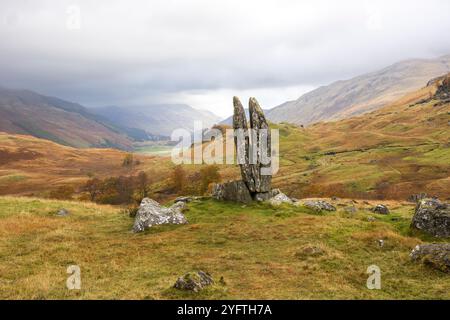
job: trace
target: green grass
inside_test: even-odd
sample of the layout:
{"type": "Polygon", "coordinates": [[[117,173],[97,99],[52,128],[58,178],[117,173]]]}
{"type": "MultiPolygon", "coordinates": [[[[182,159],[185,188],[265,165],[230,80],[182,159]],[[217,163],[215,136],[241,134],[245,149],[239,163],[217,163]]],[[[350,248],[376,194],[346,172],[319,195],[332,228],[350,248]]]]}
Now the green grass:
{"type": "Polygon", "coordinates": [[[135,147],[135,152],[141,154],[147,155],[162,156],[169,156],[174,146],[154,145],[150,145],[146,146],[141,146],[135,147]]]}
{"type": "Polygon", "coordinates": [[[358,211],[354,214],[345,213],[340,205],[337,212],[316,214],[303,207],[288,206],[274,207],[266,204],[242,205],[206,200],[190,203],[186,215],[190,224],[178,226],[158,226],[140,234],[134,234],[130,231],[134,221],[118,208],[87,203],[66,202],[25,198],[1,197],[0,202],[0,299],[117,299],[121,298],[152,299],[370,299],[450,299],[450,282],[447,275],[409,261],[409,253],[414,246],[428,239],[424,234],[411,234],[406,227],[412,215],[412,207],[399,204],[393,207],[389,216],[377,216],[377,222],[368,222],[366,217],[375,215],[358,204],[358,211]],[[181,292],[172,288],[176,278],[195,269],[210,272],[216,281],[215,285],[199,293],[181,292]],[[66,269],[71,263],[81,267],[82,288],[79,292],[66,290],[66,269]],[[368,290],[365,285],[367,279],[366,270],[370,264],[376,264],[382,269],[382,290],[368,290]],[[63,207],[72,213],[66,217],[57,217],[54,212],[63,207]],[[311,246],[321,248],[321,255],[305,254],[311,246]],[[385,245],[382,249],[376,244],[379,239],[385,239],[385,245]],[[218,283],[222,276],[226,284],[218,283]]]}
{"type": "Polygon", "coordinates": [[[0,184],[6,184],[23,181],[27,179],[28,177],[24,175],[16,174],[11,174],[4,176],[0,176],[0,184]]]}

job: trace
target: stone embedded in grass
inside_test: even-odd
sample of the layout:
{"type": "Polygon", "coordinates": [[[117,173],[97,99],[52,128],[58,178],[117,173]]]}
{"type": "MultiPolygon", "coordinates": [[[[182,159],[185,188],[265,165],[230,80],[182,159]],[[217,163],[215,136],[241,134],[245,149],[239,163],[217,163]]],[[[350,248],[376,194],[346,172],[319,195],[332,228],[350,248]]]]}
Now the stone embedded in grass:
{"type": "Polygon", "coordinates": [[[413,217],[411,227],[421,230],[430,234],[436,237],[441,237],[446,238],[450,237],[450,205],[447,203],[443,203],[436,199],[424,199],[420,200],[416,207],[414,216],[413,217]]]}
{"type": "Polygon", "coordinates": [[[134,224],[133,229],[134,232],[141,232],[155,225],[168,224],[184,224],[189,223],[185,217],[182,212],[186,208],[186,204],[183,202],[178,202],[168,208],[160,206],[158,202],[148,198],[144,198],[142,201],[138,211],[136,215],[134,224]]]}
{"type": "Polygon", "coordinates": [[[180,196],[182,197],[177,197],[174,201],[174,203],[181,202],[187,203],[193,201],[194,199],[194,197],[186,196],[180,196]]]}
{"type": "Polygon", "coordinates": [[[414,248],[411,253],[410,256],[412,260],[417,262],[421,262],[434,268],[448,273],[450,272],[450,243],[444,243],[442,244],[431,244],[419,245],[414,248]]]}
{"type": "Polygon", "coordinates": [[[269,199],[270,204],[271,204],[275,206],[281,205],[283,203],[293,204],[293,201],[286,195],[278,190],[279,192],[273,197],[269,199]]]}
{"type": "Polygon", "coordinates": [[[251,203],[253,200],[249,190],[243,180],[239,180],[237,181],[233,181],[220,184],[214,184],[212,192],[212,197],[216,199],[216,200],[227,201],[243,203],[251,203]]]}
{"type": "Polygon", "coordinates": [[[310,257],[316,257],[321,256],[325,254],[325,251],[321,248],[319,246],[311,245],[307,245],[295,253],[295,256],[302,259],[310,257]]]}
{"type": "Polygon", "coordinates": [[[352,206],[345,207],[344,210],[346,213],[351,214],[355,214],[357,211],[356,207],[352,205],[352,206]]]}
{"type": "Polygon", "coordinates": [[[71,213],[67,210],[63,208],[61,209],[59,209],[56,214],[58,216],[66,216],[70,214],[71,213]]]}
{"type": "Polygon", "coordinates": [[[390,212],[387,206],[380,204],[377,205],[371,209],[372,212],[385,215],[389,214],[390,212]]]}
{"type": "Polygon", "coordinates": [[[319,212],[323,210],[326,211],[336,211],[336,209],[334,206],[327,202],[323,200],[308,200],[303,204],[307,207],[317,212],[319,212]]]}
{"type": "Polygon", "coordinates": [[[201,271],[196,272],[190,272],[179,278],[177,280],[174,285],[174,288],[181,290],[192,291],[197,292],[214,283],[213,279],[209,273],[201,271]]]}
{"type": "Polygon", "coordinates": [[[201,200],[206,198],[208,197],[200,196],[179,196],[181,197],[177,197],[174,201],[174,203],[181,202],[188,203],[194,201],[201,200]]]}

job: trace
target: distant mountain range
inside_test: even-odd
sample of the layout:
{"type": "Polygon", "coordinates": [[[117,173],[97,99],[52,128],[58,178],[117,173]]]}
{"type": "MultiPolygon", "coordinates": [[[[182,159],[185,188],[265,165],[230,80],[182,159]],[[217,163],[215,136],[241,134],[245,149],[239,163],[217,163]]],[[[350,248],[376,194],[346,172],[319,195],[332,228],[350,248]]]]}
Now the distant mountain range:
{"type": "Polygon", "coordinates": [[[0,88],[0,131],[8,133],[12,133],[25,134],[53,141],[63,145],[78,147],[110,147],[122,149],[131,149],[133,139],[122,130],[98,116],[94,115],[86,108],[78,104],[66,101],[53,97],[46,96],[27,90],[15,90],[0,88]]]}
{"type": "MultiPolygon", "coordinates": [[[[0,88],[0,131],[8,133],[26,134],[56,142],[61,144],[80,148],[95,147],[108,147],[126,150],[132,150],[134,141],[142,141],[167,139],[175,128],[183,128],[192,131],[195,121],[202,120],[204,129],[220,123],[230,125],[232,121],[231,117],[221,122],[219,117],[208,111],[195,109],[185,104],[166,104],[142,106],[87,108],[79,104],[52,97],[46,96],[27,90],[17,90],[0,88]]],[[[265,112],[271,122],[287,122],[300,125],[306,125],[317,122],[343,119],[378,109],[389,104],[410,92],[424,87],[429,80],[450,72],[450,55],[435,59],[421,59],[409,60],[397,63],[381,70],[319,88],[308,93],[296,100],[287,102],[265,112]]]]}
{"type": "Polygon", "coordinates": [[[20,90],[0,88],[0,132],[24,134],[53,141],[63,145],[81,148],[94,147],[105,148],[109,147],[126,150],[132,150],[134,141],[158,140],[167,139],[174,128],[185,128],[189,130],[193,128],[194,120],[202,120],[205,126],[211,126],[220,120],[217,116],[207,111],[198,110],[186,105],[160,105],[145,107],[122,108],[118,107],[109,107],[89,109],[79,104],[67,101],[54,97],[45,96],[29,90],[20,90]]]}
{"type": "Polygon", "coordinates": [[[183,128],[192,132],[194,125],[194,121],[202,121],[204,128],[208,128],[220,122],[220,118],[214,114],[208,111],[195,109],[185,104],[160,104],[158,105],[121,107],[113,106],[91,109],[92,112],[105,118],[112,122],[120,125],[124,127],[135,128],[143,130],[151,134],[158,135],[170,136],[173,130],[179,128],[183,128]]]}
{"type": "Polygon", "coordinates": [[[342,119],[378,109],[394,101],[410,92],[425,86],[429,79],[448,73],[450,69],[450,54],[436,59],[418,59],[408,60],[397,63],[378,71],[362,75],[349,80],[338,81],[305,94],[296,100],[286,102],[266,112],[268,119],[275,123],[284,122],[307,125],[315,122],[342,119]]]}

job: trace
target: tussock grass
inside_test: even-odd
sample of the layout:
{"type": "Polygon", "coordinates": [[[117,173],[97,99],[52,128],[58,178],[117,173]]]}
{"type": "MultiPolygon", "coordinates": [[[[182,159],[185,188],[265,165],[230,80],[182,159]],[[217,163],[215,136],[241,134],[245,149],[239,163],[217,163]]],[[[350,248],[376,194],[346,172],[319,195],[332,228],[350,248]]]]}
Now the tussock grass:
{"type": "Polygon", "coordinates": [[[45,200],[28,198],[0,197],[0,297],[4,299],[190,299],[409,299],[450,299],[450,282],[447,275],[409,261],[409,250],[428,238],[421,234],[410,234],[405,226],[412,216],[412,206],[394,202],[388,203],[393,214],[387,216],[377,216],[376,222],[368,222],[366,217],[375,215],[366,209],[371,205],[356,204],[358,211],[350,215],[343,210],[346,200],[342,200],[337,212],[314,214],[303,207],[286,206],[276,207],[264,204],[242,205],[205,200],[191,203],[186,214],[190,224],[178,226],[159,226],[140,234],[131,233],[132,220],[118,208],[85,203],[45,200]],[[211,273],[216,281],[215,285],[199,293],[182,292],[171,288],[177,278],[187,272],[200,269],[211,273]],[[370,264],[376,264],[382,269],[382,290],[368,290],[365,286],[367,278],[366,269],[370,264]],[[82,289],[69,291],[65,285],[67,267],[73,263],[81,267],[82,289]],[[70,211],[70,215],[65,217],[55,216],[56,211],[63,207],[70,211]],[[384,240],[385,247],[378,246],[379,238],[384,240]],[[319,248],[320,254],[315,254],[311,247],[319,248]],[[225,283],[218,283],[222,276],[225,283]]]}

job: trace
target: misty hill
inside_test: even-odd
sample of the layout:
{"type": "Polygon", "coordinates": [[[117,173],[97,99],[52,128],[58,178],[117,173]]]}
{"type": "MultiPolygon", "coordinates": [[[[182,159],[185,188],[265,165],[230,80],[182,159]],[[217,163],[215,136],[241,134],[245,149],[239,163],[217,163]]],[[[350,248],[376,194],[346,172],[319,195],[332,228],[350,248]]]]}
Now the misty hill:
{"type": "Polygon", "coordinates": [[[324,86],[305,94],[295,101],[288,101],[268,111],[267,116],[272,122],[288,122],[298,124],[309,124],[321,121],[342,119],[378,109],[400,98],[409,92],[422,88],[429,79],[445,74],[450,71],[450,55],[434,59],[417,59],[404,61],[397,63],[378,71],[362,75],[349,80],[335,82],[327,86],[324,86]]]}
{"type": "Polygon", "coordinates": [[[152,135],[158,135],[169,136],[174,129],[182,128],[192,131],[194,125],[194,121],[202,121],[204,128],[210,127],[220,121],[219,117],[209,111],[196,109],[184,104],[158,104],[160,105],[124,107],[112,106],[91,109],[91,111],[117,124],[125,127],[141,129],[152,135]]]}
{"type": "Polygon", "coordinates": [[[131,128],[129,133],[100,117],[91,113],[84,107],[76,103],[69,102],[58,98],[41,95],[32,91],[0,88],[0,131],[8,133],[26,134],[56,142],[60,144],[82,148],[89,147],[112,147],[122,149],[132,149],[132,134],[143,134],[131,128]]]}

